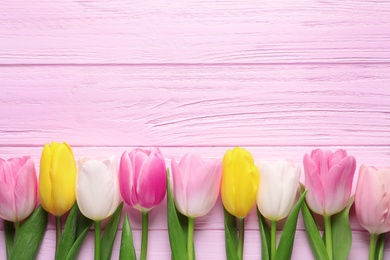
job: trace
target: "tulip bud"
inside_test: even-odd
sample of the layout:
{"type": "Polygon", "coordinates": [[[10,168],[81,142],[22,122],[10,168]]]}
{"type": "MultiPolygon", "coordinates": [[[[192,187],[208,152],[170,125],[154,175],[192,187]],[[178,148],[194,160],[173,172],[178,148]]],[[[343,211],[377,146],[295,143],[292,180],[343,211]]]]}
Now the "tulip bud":
{"type": "Polygon", "coordinates": [[[173,182],[173,191],[176,208],[183,214],[193,218],[202,216],[208,213],[212,208],[214,206],[219,195],[222,172],[222,166],[220,160],[212,160],[204,161],[199,155],[193,154],[186,154],[178,164],[173,159],[171,163],[173,182]]]}
{"type": "Polygon", "coordinates": [[[67,143],[60,143],[52,142],[50,145],[46,144],[43,149],[40,164],[39,187],[39,196],[42,207],[50,213],[56,216],[60,216],[70,210],[75,201],[76,167],[72,150],[67,143]]]}
{"type": "Polygon", "coordinates": [[[378,169],[374,167],[370,167],[363,164],[360,168],[358,181],[355,196],[355,206],[357,218],[361,225],[372,234],[378,235],[390,231],[390,168],[384,168],[378,169]]]}
{"type": "Polygon", "coordinates": [[[146,212],[161,203],[165,196],[166,192],[166,170],[165,161],[159,149],[157,148],[150,149],[136,149],[130,152],[124,152],[120,161],[120,172],[119,174],[120,190],[122,197],[127,204],[136,208],[142,212],[146,212]]]}
{"type": "Polygon", "coordinates": [[[345,150],[338,149],[335,153],[328,151],[324,151],[320,149],[317,149],[312,151],[310,155],[306,154],[303,161],[305,172],[305,185],[307,189],[306,201],[311,210],[318,214],[325,216],[329,216],[338,213],[346,207],[351,194],[352,184],[353,179],[356,166],[356,161],[354,157],[348,156],[345,150]]]}
{"type": "Polygon", "coordinates": [[[93,159],[85,157],[79,160],[79,172],[77,176],[76,187],[76,198],[81,212],[87,217],[95,221],[104,219],[112,215],[119,205],[121,198],[119,190],[118,171],[118,160],[113,156],[106,159],[93,159]]]}
{"type": "Polygon", "coordinates": [[[272,164],[265,161],[262,161],[259,166],[260,174],[260,180],[257,196],[257,201],[258,209],[265,218],[277,221],[286,217],[290,212],[294,204],[297,192],[299,187],[300,167],[294,167],[293,162],[291,161],[279,161],[272,164]]]}
{"type": "Polygon", "coordinates": [[[27,218],[32,212],[34,210],[37,203],[37,178],[33,160],[28,156],[20,158],[13,158],[6,161],[0,158],[0,218],[14,222],[19,222],[27,218]]]}
{"type": "Polygon", "coordinates": [[[251,154],[247,150],[237,147],[232,150],[228,150],[225,154],[222,162],[223,166],[223,170],[221,188],[221,195],[223,204],[226,210],[231,214],[239,218],[244,218],[254,206],[257,194],[259,182],[259,172],[254,163],[254,160],[251,154]]]}

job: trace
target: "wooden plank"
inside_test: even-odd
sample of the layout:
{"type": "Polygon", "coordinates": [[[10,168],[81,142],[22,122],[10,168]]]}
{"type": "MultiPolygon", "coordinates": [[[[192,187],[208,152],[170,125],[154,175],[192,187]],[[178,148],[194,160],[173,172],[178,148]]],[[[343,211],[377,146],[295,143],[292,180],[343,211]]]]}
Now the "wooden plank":
{"type": "Polygon", "coordinates": [[[220,1],[213,3],[206,1],[182,1],[173,3],[167,0],[161,1],[157,4],[152,1],[131,2],[121,1],[81,1],[5,0],[0,5],[0,64],[127,64],[155,63],[159,64],[176,63],[196,64],[203,63],[346,63],[354,62],[363,63],[381,63],[390,61],[390,20],[387,16],[390,12],[390,2],[373,0],[367,1],[348,0],[344,1],[309,1],[299,0],[292,2],[287,0],[279,1],[220,1]]]}
{"type": "Polygon", "coordinates": [[[0,144],[8,146],[40,145],[51,140],[66,140],[74,145],[87,146],[103,145],[108,146],[231,146],[240,145],[244,146],[357,145],[390,145],[390,96],[388,91],[390,79],[390,65],[347,65],[309,65],[257,66],[251,65],[229,66],[27,66],[8,66],[0,68],[0,84],[2,88],[0,98],[0,144]]]}
{"type": "MultiPolygon", "coordinates": [[[[195,247],[197,259],[224,259],[225,255],[224,242],[224,234],[223,230],[195,230],[195,247]]],[[[170,250],[167,230],[149,230],[148,258],[166,260],[170,259],[170,250]]],[[[353,231],[353,241],[349,259],[358,260],[363,260],[368,258],[369,241],[369,232],[353,231]]],[[[246,230],[245,234],[244,253],[244,259],[253,260],[258,260],[261,254],[260,235],[258,231],[250,230],[246,230]]],[[[295,238],[294,248],[292,258],[294,260],[298,260],[305,256],[305,259],[314,259],[304,231],[297,231],[295,238]]],[[[39,260],[54,259],[55,245],[55,230],[47,230],[37,259],[39,260]]],[[[92,230],[86,238],[79,254],[79,259],[90,259],[94,251],[94,238],[92,230]]],[[[113,248],[112,259],[118,259],[119,253],[121,231],[118,231],[116,240],[113,248]]],[[[140,252],[141,236],[141,231],[135,230],[133,232],[135,248],[138,256],[140,252]]],[[[5,259],[4,231],[0,231],[0,258],[5,259]]],[[[387,239],[385,249],[385,257],[390,254],[389,242],[387,239]]]]}

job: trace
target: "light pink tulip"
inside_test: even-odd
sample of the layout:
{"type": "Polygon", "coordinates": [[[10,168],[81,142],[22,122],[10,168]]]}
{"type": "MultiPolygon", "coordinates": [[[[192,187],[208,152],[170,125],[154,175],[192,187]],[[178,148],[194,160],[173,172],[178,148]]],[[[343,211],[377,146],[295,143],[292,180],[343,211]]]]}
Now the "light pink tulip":
{"type": "Polygon", "coordinates": [[[390,168],[384,168],[378,169],[374,167],[370,167],[363,164],[360,168],[359,175],[355,197],[355,207],[358,220],[362,226],[372,234],[376,234],[378,235],[390,231],[390,168]]]}
{"type": "Polygon", "coordinates": [[[306,154],[303,159],[305,174],[305,185],[308,191],[306,197],[306,201],[311,210],[318,214],[325,216],[329,216],[339,212],[345,208],[351,195],[352,183],[354,174],[356,167],[356,161],[354,157],[348,156],[345,150],[338,149],[335,153],[328,151],[324,151],[320,149],[317,149],[312,151],[310,155],[306,154]]]}
{"type": "Polygon", "coordinates": [[[29,216],[35,208],[37,203],[37,178],[33,160],[28,156],[20,158],[13,158],[6,161],[0,158],[0,218],[14,222],[18,222],[23,220],[29,216]]]}
{"type": "Polygon", "coordinates": [[[166,192],[166,170],[165,161],[159,149],[157,148],[153,148],[151,149],[136,149],[130,152],[124,152],[120,161],[120,173],[119,177],[120,185],[120,190],[122,197],[127,204],[134,207],[143,212],[146,212],[161,203],[165,196],[166,192]]]}
{"type": "Polygon", "coordinates": [[[176,207],[182,214],[193,218],[202,216],[208,213],[212,209],[215,204],[219,194],[222,175],[222,165],[220,160],[212,160],[204,161],[199,155],[193,154],[186,154],[178,164],[173,159],[171,163],[173,182],[173,194],[176,207]]]}

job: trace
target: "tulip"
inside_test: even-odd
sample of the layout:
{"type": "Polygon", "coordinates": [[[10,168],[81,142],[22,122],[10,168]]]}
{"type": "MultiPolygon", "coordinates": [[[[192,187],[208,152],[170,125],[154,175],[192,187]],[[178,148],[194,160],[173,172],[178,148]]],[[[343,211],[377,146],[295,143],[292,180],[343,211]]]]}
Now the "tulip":
{"type": "Polygon", "coordinates": [[[76,167],[72,150],[67,143],[60,143],[52,142],[49,146],[47,143],[44,147],[41,158],[40,166],[39,185],[39,197],[43,208],[50,213],[56,216],[60,216],[70,210],[75,201],[75,191],[76,171],[76,167]]]}
{"type": "Polygon", "coordinates": [[[340,149],[333,153],[330,151],[324,151],[317,149],[312,151],[310,155],[306,154],[304,157],[305,181],[307,190],[306,200],[308,205],[312,211],[323,216],[336,214],[346,207],[351,194],[353,178],[356,166],[356,161],[354,157],[347,155],[346,151],[340,149]]]}
{"type": "Polygon", "coordinates": [[[223,205],[229,213],[239,218],[244,218],[254,206],[257,194],[259,182],[259,172],[254,163],[254,160],[251,154],[247,150],[237,147],[232,150],[228,150],[224,156],[222,161],[223,167],[223,171],[221,187],[221,194],[223,205]]]}
{"type": "Polygon", "coordinates": [[[239,219],[239,239],[237,249],[238,258],[241,260],[243,256],[244,228],[244,219],[249,212],[254,206],[257,194],[259,182],[259,172],[254,163],[254,160],[251,154],[247,150],[237,147],[232,150],[228,150],[225,154],[222,161],[223,166],[223,170],[221,186],[221,195],[223,204],[226,210],[227,211],[239,219]]]}
{"type": "Polygon", "coordinates": [[[173,182],[173,187],[174,199],[176,207],[180,212],[188,217],[187,247],[188,259],[193,259],[193,242],[194,218],[202,216],[208,213],[215,204],[219,194],[222,174],[222,166],[220,160],[214,160],[204,161],[198,154],[186,154],[178,164],[173,159],[171,163],[173,182]]]}
{"type": "Polygon", "coordinates": [[[173,185],[174,200],[177,208],[182,214],[192,218],[203,216],[211,210],[215,204],[220,192],[220,185],[222,174],[222,166],[220,160],[214,160],[204,161],[198,154],[186,154],[178,164],[173,159],[171,162],[173,185]]]}
{"type": "Polygon", "coordinates": [[[265,161],[262,161],[259,166],[260,174],[260,180],[257,196],[257,205],[259,210],[263,216],[271,221],[271,259],[275,259],[276,249],[276,225],[277,221],[286,217],[290,212],[294,204],[299,185],[300,167],[294,167],[294,166],[292,161],[279,161],[273,164],[265,161]]]}
{"type": "Polygon", "coordinates": [[[56,217],[56,252],[57,254],[61,233],[61,216],[71,209],[74,203],[76,194],[75,190],[76,174],[77,173],[76,166],[72,150],[67,143],[61,143],[51,142],[51,144],[46,144],[43,149],[40,164],[39,187],[38,186],[40,203],[44,209],[56,217]]]}
{"type": "Polygon", "coordinates": [[[8,221],[15,222],[16,224],[25,219],[30,215],[35,208],[37,203],[37,178],[33,160],[28,155],[21,158],[14,158],[7,160],[0,159],[0,218],[8,221]]]}
{"type": "Polygon", "coordinates": [[[330,260],[332,260],[331,221],[330,216],[342,211],[347,205],[351,194],[353,178],[356,166],[356,161],[354,157],[348,156],[345,150],[339,149],[334,153],[330,151],[324,151],[320,149],[317,149],[312,151],[310,155],[306,154],[303,159],[305,174],[305,182],[307,190],[306,201],[310,209],[316,213],[324,216],[325,224],[325,228],[326,246],[330,260]]]}
{"type": "Polygon", "coordinates": [[[118,164],[117,159],[113,156],[106,159],[93,159],[86,157],[79,159],[79,171],[76,183],[76,196],[79,208],[83,215],[93,220],[95,224],[95,259],[100,259],[100,221],[112,215],[119,205],[121,198],[119,190],[118,169],[118,164]]]}
{"type": "Polygon", "coordinates": [[[357,218],[360,224],[371,234],[370,251],[370,259],[374,259],[375,253],[376,242],[378,238],[378,235],[390,231],[390,168],[378,168],[361,165],[359,172],[359,176],[355,196],[355,206],[357,218]]]}
{"type": "Polygon", "coordinates": [[[125,202],[129,205],[143,212],[149,211],[151,209],[161,203],[165,196],[166,190],[166,170],[165,161],[159,149],[156,148],[147,150],[141,149],[136,149],[129,153],[124,151],[120,161],[120,173],[119,177],[120,183],[120,192],[125,202]]]}
{"type": "Polygon", "coordinates": [[[87,217],[95,221],[102,220],[112,215],[119,205],[121,198],[119,189],[118,170],[118,160],[113,156],[106,159],[93,159],[86,157],[79,159],[79,171],[76,182],[76,197],[80,211],[87,217]]]}
{"type": "Polygon", "coordinates": [[[142,213],[142,231],[141,254],[141,260],[145,260],[146,258],[148,234],[148,214],[149,210],[161,203],[165,196],[166,192],[166,170],[165,161],[159,149],[157,148],[153,148],[151,149],[136,149],[130,152],[124,152],[121,158],[120,163],[119,179],[120,190],[122,197],[127,204],[141,211],[142,213]]]}
{"type": "Polygon", "coordinates": [[[263,161],[259,166],[261,182],[260,180],[257,196],[257,203],[259,210],[263,216],[270,220],[274,220],[277,221],[286,217],[293,207],[299,185],[300,171],[300,167],[294,167],[293,162],[289,161],[280,161],[273,164],[263,161]]]}

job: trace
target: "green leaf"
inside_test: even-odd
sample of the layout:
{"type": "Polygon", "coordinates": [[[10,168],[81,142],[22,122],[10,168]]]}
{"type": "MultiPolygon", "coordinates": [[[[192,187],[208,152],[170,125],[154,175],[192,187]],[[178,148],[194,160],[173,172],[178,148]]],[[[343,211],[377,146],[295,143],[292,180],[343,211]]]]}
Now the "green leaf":
{"type": "Polygon", "coordinates": [[[85,230],[86,229],[88,228],[88,231],[92,225],[93,225],[94,221],[86,217],[79,211],[78,213],[78,217],[76,231],[76,238],[79,238],[80,234],[81,236],[85,230]]]}
{"type": "Polygon", "coordinates": [[[232,215],[224,208],[224,220],[225,238],[226,256],[227,260],[238,260],[238,251],[237,253],[238,247],[237,225],[237,222],[236,217],[232,215]]]}
{"type": "Polygon", "coordinates": [[[10,259],[11,254],[13,245],[14,245],[14,240],[15,232],[14,223],[9,221],[4,220],[5,241],[6,243],[6,253],[7,259],[10,259]]]}
{"type": "Polygon", "coordinates": [[[340,212],[332,216],[332,232],[331,230],[332,238],[333,260],[343,260],[347,259],[350,252],[351,247],[352,243],[352,235],[349,218],[349,212],[352,205],[354,201],[354,197],[351,197],[346,208],[340,212]]]}
{"type": "Polygon", "coordinates": [[[276,252],[275,259],[286,260],[291,259],[293,248],[297,223],[299,212],[306,195],[307,191],[304,191],[303,193],[290,214],[284,226],[279,243],[278,247],[276,252]]]}
{"type": "Polygon", "coordinates": [[[78,212],[78,208],[77,203],[74,203],[74,204],[67,218],[62,234],[60,239],[59,244],[58,250],[55,257],[56,260],[65,260],[69,251],[73,244],[76,238],[76,229],[78,212]]]}
{"type": "Polygon", "coordinates": [[[124,218],[122,230],[121,242],[119,259],[122,260],[136,260],[136,255],[133,242],[132,231],[128,218],[127,213],[124,218]]]}
{"type": "Polygon", "coordinates": [[[383,233],[378,236],[378,238],[376,247],[375,258],[377,260],[383,260],[384,258],[384,253],[385,237],[385,233],[383,233]]]}
{"type": "Polygon", "coordinates": [[[258,208],[257,207],[257,211],[259,226],[261,238],[261,244],[262,260],[269,260],[270,258],[270,229],[265,219],[261,214],[258,208]]]}
{"type": "Polygon", "coordinates": [[[315,256],[315,259],[320,260],[329,260],[329,257],[327,253],[325,245],[319,232],[315,222],[311,213],[305,202],[303,202],[301,207],[304,224],[308,240],[310,244],[312,250],[315,256]]]}
{"type": "Polygon", "coordinates": [[[177,259],[184,260],[188,259],[187,252],[186,237],[183,233],[183,230],[177,214],[173,199],[172,192],[170,185],[169,171],[167,168],[167,211],[168,231],[171,250],[173,259],[177,259]]]}
{"type": "Polygon", "coordinates": [[[67,256],[66,260],[76,260],[80,249],[83,242],[91,227],[94,221],[90,220],[89,225],[84,227],[84,230],[79,232],[78,230],[77,234],[77,238],[75,242],[73,244],[67,255],[67,256]]]}
{"type": "Polygon", "coordinates": [[[12,260],[29,259],[35,259],[39,248],[43,238],[46,228],[48,220],[48,215],[46,211],[40,206],[39,206],[21,226],[13,247],[10,259],[12,260]]]}
{"type": "Polygon", "coordinates": [[[104,260],[110,260],[111,258],[112,250],[115,239],[117,232],[121,216],[123,206],[123,202],[122,202],[111,217],[106,226],[104,230],[104,232],[101,239],[101,259],[104,260]]]}

